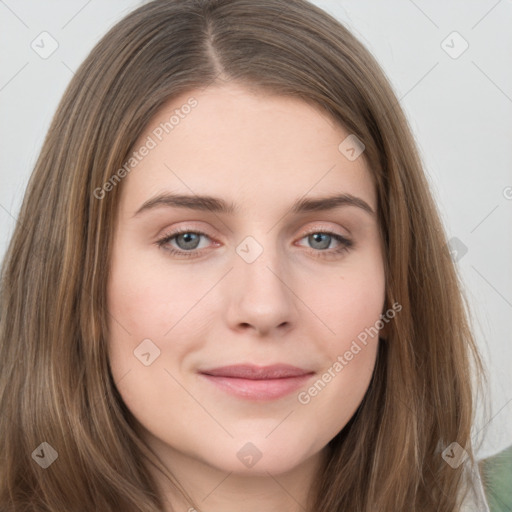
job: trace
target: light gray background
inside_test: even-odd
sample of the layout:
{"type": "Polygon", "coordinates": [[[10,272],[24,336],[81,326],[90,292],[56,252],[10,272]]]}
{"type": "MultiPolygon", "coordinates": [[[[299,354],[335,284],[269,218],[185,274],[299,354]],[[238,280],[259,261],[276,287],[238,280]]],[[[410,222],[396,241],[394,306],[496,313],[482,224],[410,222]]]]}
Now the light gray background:
{"type": "MultiPolygon", "coordinates": [[[[316,0],[315,3],[345,23],[376,57],[387,75],[409,119],[449,235],[457,238],[468,250],[457,262],[472,306],[475,331],[489,370],[492,410],[475,426],[475,439],[487,432],[479,457],[487,457],[512,444],[512,65],[512,0],[454,0],[450,1],[398,0],[383,2],[376,0],[316,0]],[[454,59],[463,47],[465,40],[470,47],[454,59]]],[[[55,109],[73,73],[99,38],[121,18],[143,2],[131,0],[4,0],[0,0],[0,259],[4,253],[13,230],[27,181],[55,109]],[[32,49],[31,44],[49,47],[49,39],[42,43],[40,34],[46,31],[58,42],[58,49],[46,59],[32,49]]]]}

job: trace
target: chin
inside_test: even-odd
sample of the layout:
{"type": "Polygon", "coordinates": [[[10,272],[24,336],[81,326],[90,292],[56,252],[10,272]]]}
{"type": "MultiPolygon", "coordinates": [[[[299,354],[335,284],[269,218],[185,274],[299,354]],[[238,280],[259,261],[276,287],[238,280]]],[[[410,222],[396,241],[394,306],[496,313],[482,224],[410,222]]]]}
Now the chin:
{"type": "Polygon", "coordinates": [[[231,447],[227,447],[221,450],[220,456],[214,465],[223,470],[245,476],[263,476],[268,477],[269,473],[273,475],[283,474],[303,464],[319,451],[299,440],[293,442],[283,443],[281,439],[277,442],[271,439],[272,435],[268,438],[256,438],[252,441],[244,441],[236,440],[231,447]],[[234,456],[226,457],[226,452],[231,452],[234,456]]]}

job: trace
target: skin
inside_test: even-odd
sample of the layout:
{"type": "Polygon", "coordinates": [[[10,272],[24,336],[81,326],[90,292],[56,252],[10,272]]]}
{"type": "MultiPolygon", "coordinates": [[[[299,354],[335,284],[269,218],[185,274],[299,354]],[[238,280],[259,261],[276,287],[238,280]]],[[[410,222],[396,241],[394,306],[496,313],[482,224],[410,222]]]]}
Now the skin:
{"type": "MultiPolygon", "coordinates": [[[[265,401],[249,400],[226,393],[199,375],[197,370],[245,362],[262,366],[284,362],[316,372],[301,390],[308,390],[366,328],[374,325],[384,311],[385,283],[382,246],[376,216],[350,204],[331,210],[295,214],[289,211],[293,202],[303,197],[316,198],[344,192],[361,198],[377,212],[376,191],[363,155],[351,162],[337,148],[349,133],[318,109],[298,99],[254,92],[229,82],[225,85],[192,91],[170,101],[157,114],[135,146],[140,147],[156,127],[193,96],[199,103],[123,180],[108,286],[110,323],[109,356],[112,372],[121,396],[140,425],[140,433],[205,512],[239,511],[241,502],[245,511],[305,511],[311,481],[325,460],[327,443],[347,425],[366,393],[375,364],[378,340],[375,335],[307,405],[298,402],[299,389],[284,397],[265,401]],[[161,205],[134,215],[144,202],[165,191],[193,195],[212,195],[236,204],[240,211],[230,215],[161,205]],[[160,247],[156,242],[180,227],[203,234],[192,258],[173,255],[165,248],[187,251],[187,241],[178,236],[160,247]],[[144,339],[151,339],[161,354],[147,367],[133,353],[144,339]],[[250,264],[235,251],[247,236],[253,237],[264,251],[250,264]],[[252,468],[243,464],[236,453],[250,441],[262,455],[252,468]],[[353,240],[350,250],[334,253],[341,244],[333,238],[319,240],[307,235],[324,230],[353,240]]],[[[155,469],[149,466],[169,503],[183,511],[191,509],[155,469]]]]}

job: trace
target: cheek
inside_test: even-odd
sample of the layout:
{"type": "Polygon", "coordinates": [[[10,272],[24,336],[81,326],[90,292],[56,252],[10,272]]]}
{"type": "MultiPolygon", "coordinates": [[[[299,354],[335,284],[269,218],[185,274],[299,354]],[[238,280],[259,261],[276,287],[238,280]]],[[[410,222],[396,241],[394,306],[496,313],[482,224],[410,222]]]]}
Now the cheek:
{"type": "MultiPolygon", "coordinates": [[[[174,372],[188,352],[197,349],[202,337],[196,335],[207,315],[201,314],[202,318],[198,320],[198,312],[204,313],[204,310],[194,307],[212,284],[207,280],[201,280],[177,267],[169,271],[169,266],[148,257],[144,252],[134,253],[129,257],[123,256],[131,252],[122,250],[122,243],[119,243],[118,249],[113,256],[107,295],[109,318],[109,357],[114,377],[117,383],[130,370],[129,381],[136,379],[145,386],[154,378],[152,393],[156,389],[166,389],[169,385],[169,376],[166,372],[157,377],[157,368],[162,372],[166,369],[174,372]],[[137,357],[146,353],[149,349],[151,365],[146,368],[137,357]],[[158,356],[153,359],[153,354],[158,356]]],[[[122,397],[128,402],[133,394],[126,381],[128,376],[124,382],[127,395],[122,397]]],[[[141,407],[147,406],[147,400],[142,400],[141,407]]],[[[141,392],[140,396],[152,396],[141,392]]]]}
{"type": "Polygon", "coordinates": [[[191,282],[190,276],[186,280],[183,272],[178,268],[170,271],[168,266],[164,266],[160,263],[149,260],[143,252],[136,258],[114,257],[108,290],[108,304],[113,323],[117,322],[126,328],[126,331],[137,333],[149,338],[162,339],[179,319],[186,314],[189,304],[197,300],[198,295],[201,291],[200,284],[191,282]]]}
{"type": "Polygon", "coordinates": [[[354,347],[349,351],[352,355],[351,360],[347,359],[344,352],[334,359],[331,365],[318,374],[317,379],[313,381],[309,387],[301,391],[298,399],[300,406],[309,411],[305,413],[309,418],[313,417],[315,422],[319,427],[319,444],[326,443],[336,436],[346,425],[353,416],[360,405],[368,389],[372,377],[379,342],[375,341],[364,348],[360,343],[358,348],[354,347]]]}
{"type": "Polygon", "coordinates": [[[151,286],[151,281],[146,280],[142,273],[137,276],[127,275],[120,279],[113,278],[110,283],[109,302],[109,311],[112,317],[113,323],[117,322],[129,332],[140,333],[147,337],[160,338],[165,331],[170,328],[169,307],[169,299],[161,282],[155,286],[151,286]]]}
{"type": "Polygon", "coordinates": [[[311,287],[302,289],[303,296],[309,299],[311,308],[324,325],[319,324],[324,334],[317,337],[318,343],[317,348],[322,352],[324,364],[315,381],[298,396],[298,402],[304,407],[314,411],[313,415],[323,423],[324,434],[335,436],[350,419],[362,401],[370,383],[374,368],[379,344],[379,331],[385,300],[385,279],[383,266],[376,252],[372,257],[355,260],[342,267],[333,278],[315,281],[323,283],[323,287],[311,287]]]}
{"type": "Polygon", "coordinates": [[[384,303],[384,282],[376,275],[376,281],[372,278],[348,280],[343,279],[339,288],[318,300],[318,314],[322,314],[326,324],[333,331],[319,338],[317,349],[323,354],[323,364],[314,381],[297,396],[298,404],[309,410],[309,414],[321,425],[322,437],[324,441],[332,438],[347,424],[361,403],[368,389],[374,370],[378,350],[380,320],[384,303]]]}
{"type": "MultiPolygon", "coordinates": [[[[174,415],[169,412],[169,402],[176,401],[176,396],[180,397],[180,388],[172,376],[176,374],[175,367],[190,348],[187,344],[187,338],[183,336],[173,336],[172,327],[186,314],[187,297],[194,294],[190,287],[180,287],[180,293],[175,293],[176,282],[181,278],[174,276],[161,277],[166,274],[163,269],[147,263],[141,254],[136,263],[129,258],[118,257],[114,258],[108,288],[108,305],[110,314],[108,351],[110,364],[115,383],[126,405],[139,422],[147,428],[156,425],[167,425],[174,415]],[[144,362],[145,353],[149,353],[149,361],[144,362]],[[169,351],[169,345],[172,341],[172,351],[169,351]]],[[[185,401],[178,401],[181,415],[192,414],[187,408],[193,409],[193,405],[185,401]]]]}
{"type": "Polygon", "coordinates": [[[349,349],[351,340],[358,338],[365,338],[365,332],[368,339],[377,339],[375,332],[375,327],[383,312],[385,301],[385,276],[382,262],[376,257],[368,258],[354,259],[339,268],[336,272],[324,277],[318,274],[310,283],[304,282],[298,292],[310,308],[317,318],[317,322],[323,333],[322,337],[327,352],[332,356],[349,349]]]}

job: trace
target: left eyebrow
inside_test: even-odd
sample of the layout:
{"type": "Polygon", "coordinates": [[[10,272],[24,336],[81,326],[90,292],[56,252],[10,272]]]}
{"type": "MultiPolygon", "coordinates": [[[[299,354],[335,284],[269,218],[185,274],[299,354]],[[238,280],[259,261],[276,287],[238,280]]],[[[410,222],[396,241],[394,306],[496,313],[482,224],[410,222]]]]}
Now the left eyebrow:
{"type": "MultiPolygon", "coordinates": [[[[206,195],[199,196],[195,195],[172,194],[167,192],[159,194],[145,202],[136,212],[133,216],[137,216],[143,212],[154,209],[158,207],[174,207],[228,214],[233,214],[240,210],[233,202],[229,203],[220,198],[206,195]]],[[[374,217],[375,213],[368,203],[362,199],[353,195],[346,193],[338,195],[315,198],[304,198],[296,200],[289,211],[296,214],[317,211],[326,211],[335,209],[344,206],[353,206],[362,209],[374,217]]]]}
{"type": "Polygon", "coordinates": [[[376,216],[374,211],[367,202],[360,198],[351,194],[343,193],[343,194],[325,197],[308,199],[301,199],[295,202],[291,210],[294,213],[299,213],[317,211],[325,211],[344,206],[354,206],[362,209],[371,215],[376,216]]]}

